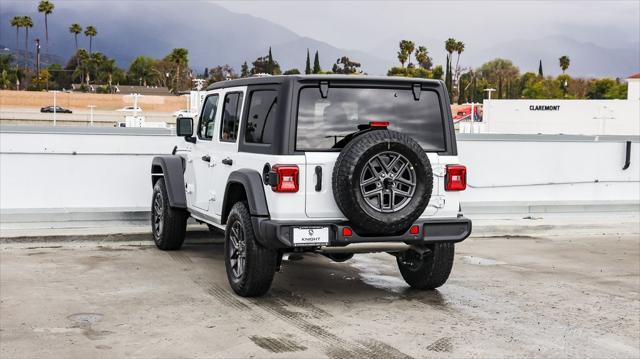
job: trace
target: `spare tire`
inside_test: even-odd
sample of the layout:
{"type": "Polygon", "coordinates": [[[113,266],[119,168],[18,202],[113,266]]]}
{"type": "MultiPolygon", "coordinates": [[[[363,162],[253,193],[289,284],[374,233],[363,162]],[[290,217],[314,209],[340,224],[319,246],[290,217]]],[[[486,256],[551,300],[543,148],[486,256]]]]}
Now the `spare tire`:
{"type": "Polygon", "coordinates": [[[353,138],[342,150],[333,168],[332,185],[335,201],[342,212],[350,221],[357,233],[365,235],[390,234],[404,233],[424,211],[431,197],[433,184],[433,174],[430,162],[425,152],[419,144],[408,136],[394,131],[377,129],[367,131],[353,138]]]}

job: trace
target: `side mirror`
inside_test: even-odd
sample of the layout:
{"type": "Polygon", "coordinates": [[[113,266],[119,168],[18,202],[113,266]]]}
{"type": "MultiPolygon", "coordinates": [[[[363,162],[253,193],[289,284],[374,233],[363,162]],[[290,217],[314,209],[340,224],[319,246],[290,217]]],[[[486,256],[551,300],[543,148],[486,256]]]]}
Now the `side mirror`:
{"type": "Polygon", "coordinates": [[[195,139],[193,136],[193,119],[186,117],[181,117],[176,119],[176,132],[178,137],[184,137],[186,141],[190,142],[195,143],[195,139]]]}

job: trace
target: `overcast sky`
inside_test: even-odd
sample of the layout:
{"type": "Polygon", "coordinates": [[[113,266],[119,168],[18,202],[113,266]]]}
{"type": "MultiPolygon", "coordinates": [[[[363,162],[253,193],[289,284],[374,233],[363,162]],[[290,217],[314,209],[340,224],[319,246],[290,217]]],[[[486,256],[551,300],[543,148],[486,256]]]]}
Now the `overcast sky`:
{"type": "Polygon", "coordinates": [[[561,34],[583,42],[590,42],[609,47],[617,47],[640,42],[640,1],[475,1],[464,1],[302,1],[214,1],[230,10],[263,18],[285,26],[301,35],[328,42],[339,47],[363,50],[372,50],[391,40],[397,43],[398,38],[443,40],[453,36],[470,44],[482,44],[485,48],[504,40],[519,39],[532,39],[561,34]]]}

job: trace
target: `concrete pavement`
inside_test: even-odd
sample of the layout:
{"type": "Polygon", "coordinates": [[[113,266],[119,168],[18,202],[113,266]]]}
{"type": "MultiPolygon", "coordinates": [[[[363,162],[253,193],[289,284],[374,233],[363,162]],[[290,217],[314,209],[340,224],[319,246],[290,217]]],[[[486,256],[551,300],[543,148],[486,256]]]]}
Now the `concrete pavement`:
{"type": "Polygon", "coordinates": [[[271,292],[263,298],[246,299],[235,296],[228,286],[224,268],[221,235],[212,235],[208,244],[190,242],[179,252],[163,252],[145,243],[125,242],[3,243],[0,258],[0,358],[64,357],[69,358],[192,358],[196,357],[255,358],[325,357],[336,358],[585,357],[636,358],[640,356],[640,240],[637,232],[620,233],[620,227],[612,226],[599,234],[576,234],[543,231],[536,235],[497,235],[473,237],[456,246],[456,261],[449,282],[436,291],[422,292],[409,289],[399,275],[393,257],[386,254],[359,255],[344,263],[334,263],[319,255],[305,255],[302,260],[284,262],[282,273],[277,273],[271,292]]]}

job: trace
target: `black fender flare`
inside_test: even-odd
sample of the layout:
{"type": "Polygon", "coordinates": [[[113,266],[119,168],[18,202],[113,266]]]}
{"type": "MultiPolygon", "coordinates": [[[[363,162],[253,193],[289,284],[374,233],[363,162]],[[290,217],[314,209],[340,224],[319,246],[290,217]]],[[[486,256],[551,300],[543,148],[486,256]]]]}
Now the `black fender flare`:
{"type": "Polygon", "coordinates": [[[163,177],[166,185],[169,202],[169,206],[173,208],[178,208],[187,209],[187,204],[185,191],[184,174],[184,164],[183,160],[180,156],[172,155],[155,156],[152,161],[151,171],[152,177],[152,186],[161,177],[163,177]]]}
{"type": "Polygon", "coordinates": [[[225,189],[223,204],[223,210],[221,220],[224,225],[231,209],[233,202],[236,202],[237,198],[233,192],[231,187],[239,185],[243,187],[245,192],[250,214],[259,217],[268,217],[269,213],[262,178],[258,171],[247,169],[242,169],[234,171],[229,175],[225,189]]]}

